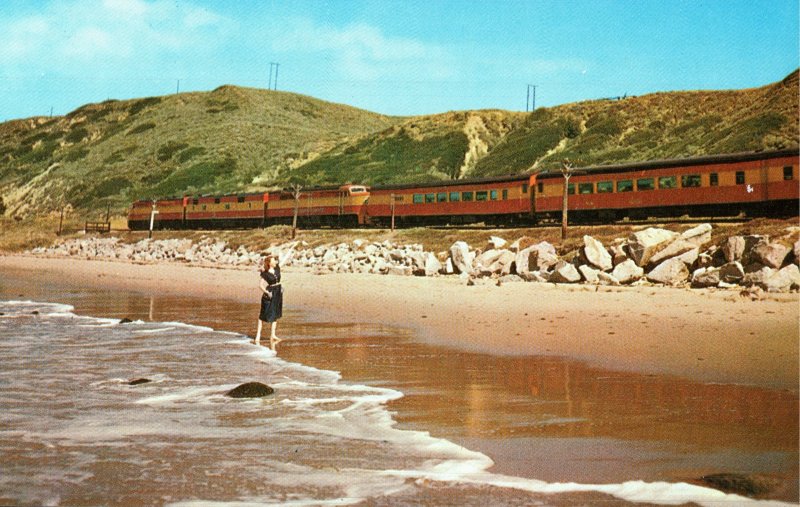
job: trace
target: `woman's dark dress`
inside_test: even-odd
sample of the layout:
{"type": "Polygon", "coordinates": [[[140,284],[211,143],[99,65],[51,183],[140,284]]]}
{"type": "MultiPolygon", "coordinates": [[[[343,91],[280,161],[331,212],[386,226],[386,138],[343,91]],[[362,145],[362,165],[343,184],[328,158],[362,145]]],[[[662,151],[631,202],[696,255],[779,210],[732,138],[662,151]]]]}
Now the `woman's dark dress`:
{"type": "Polygon", "coordinates": [[[273,274],[268,271],[262,271],[261,276],[268,284],[267,290],[271,296],[269,299],[266,294],[262,295],[261,302],[261,306],[259,319],[266,322],[274,322],[282,317],[282,289],[280,285],[275,285],[280,283],[281,276],[279,267],[275,267],[273,274]]]}

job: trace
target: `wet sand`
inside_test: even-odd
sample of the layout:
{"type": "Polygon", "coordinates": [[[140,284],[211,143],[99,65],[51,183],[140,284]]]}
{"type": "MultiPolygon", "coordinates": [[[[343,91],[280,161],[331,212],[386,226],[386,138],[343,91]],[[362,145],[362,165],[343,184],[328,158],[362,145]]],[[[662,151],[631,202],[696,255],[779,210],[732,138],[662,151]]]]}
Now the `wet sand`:
{"type": "MultiPolygon", "coordinates": [[[[392,387],[406,394],[391,406],[401,427],[425,430],[493,457],[497,472],[551,481],[618,482],[631,479],[689,481],[705,474],[724,472],[758,474],[776,482],[770,497],[797,502],[798,452],[798,306],[796,293],[764,302],[743,301],[732,292],[695,292],[644,287],[597,291],[529,284],[463,287],[454,280],[341,275],[318,276],[285,270],[286,312],[280,328],[288,339],[278,347],[284,359],[341,372],[347,381],[392,387]]],[[[6,294],[72,303],[79,313],[160,320],[180,320],[253,335],[258,292],[253,271],[221,270],[168,265],[146,266],[96,261],[0,257],[0,270],[10,279],[25,281],[5,286],[6,294]]]]}

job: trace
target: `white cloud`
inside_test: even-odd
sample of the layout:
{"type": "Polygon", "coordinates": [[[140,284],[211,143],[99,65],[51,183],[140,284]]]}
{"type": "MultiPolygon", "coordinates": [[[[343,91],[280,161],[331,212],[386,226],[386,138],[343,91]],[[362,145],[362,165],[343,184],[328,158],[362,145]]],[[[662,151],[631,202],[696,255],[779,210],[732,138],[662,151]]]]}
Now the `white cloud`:
{"type": "Polygon", "coordinates": [[[453,59],[449,52],[443,47],[428,43],[412,38],[386,35],[377,28],[366,24],[354,24],[343,27],[316,25],[307,20],[294,20],[286,33],[281,34],[272,45],[275,50],[286,52],[307,52],[320,53],[337,67],[341,73],[355,80],[374,80],[404,76],[414,72],[424,72],[427,78],[444,79],[452,75],[453,59]]]}
{"type": "Polygon", "coordinates": [[[44,6],[37,15],[4,22],[0,19],[0,33],[5,33],[0,49],[0,64],[15,65],[21,68],[31,64],[54,72],[65,71],[76,65],[135,65],[139,62],[151,62],[179,49],[195,46],[202,52],[204,45],[213,45],[219,38],[214,31],[227,29],[229,23],[222,17],[206,9],[199,8],[185,2],[177,3],[167,0],[58,0],[44,6]]]}

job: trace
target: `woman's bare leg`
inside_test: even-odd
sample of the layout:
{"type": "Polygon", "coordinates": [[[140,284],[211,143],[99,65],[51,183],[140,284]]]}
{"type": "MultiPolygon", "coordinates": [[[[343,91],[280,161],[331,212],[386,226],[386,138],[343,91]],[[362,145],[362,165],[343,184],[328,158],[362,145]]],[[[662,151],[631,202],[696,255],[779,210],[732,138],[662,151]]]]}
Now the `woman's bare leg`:
{"type": "Polygon", "coordinates": [[[277,321],[275,321],[271,323],[271,333],[270,340],[271,348],[275,349],[274,348],[274,346],[282,340],[276,336],[275,332],[276,330],[277,321]]]}
{"type": "Polygon", "coordinates": [[[260,340],[262,331],[262,327],[263,323],[260,319],[258,320],[257,333],[254,341],[256,345],[260,345],[260,340]]]}

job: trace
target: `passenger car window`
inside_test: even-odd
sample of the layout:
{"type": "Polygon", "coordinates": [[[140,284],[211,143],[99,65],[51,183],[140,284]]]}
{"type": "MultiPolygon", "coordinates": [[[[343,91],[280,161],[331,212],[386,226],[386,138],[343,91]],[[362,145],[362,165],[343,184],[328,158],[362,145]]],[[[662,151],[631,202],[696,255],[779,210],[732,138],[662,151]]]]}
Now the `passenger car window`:
{"type": "Polygon", "coordinates": [[[701,175],[682,175],[681,179],[681,183],[682,187],[686,188],[693,187],[701,187],[701,175]]]}
{"type": "Polygon", "coordinates": [[[617,181],[617,192],[625,192],[632,191],[633,189],[633,181],[631,180],[621,180],[617,181]]]}
{"type": "Polygon", "coordinates": [[[613,192],[613,182],[611,181],[604,181],[602,182],[598,182],[597,185],[597,192],[600,193],[609,193],[613,192]]]}
{"type": "Polygon", "coordinates": [[[665,176],[663,177],[659,177],[658,181],[658,185],[659,189],[670,189],[677,188],[677,178],[674,176],[665,176]]]}
{"type": "Polygon", "coordinates": [[[587,183],[579,183],[578,188],[579,195],[580,194],[592,194],[594,189],[593,188],[593,183],[589,182],[587,183]]]}
{"type": "Polygon", "coordinates": [[[653,178],[644,178],[642,179],[637,179],[637,190],[653,190],[655,187],[655,183],[653,178]]]}

